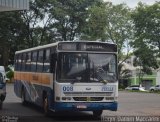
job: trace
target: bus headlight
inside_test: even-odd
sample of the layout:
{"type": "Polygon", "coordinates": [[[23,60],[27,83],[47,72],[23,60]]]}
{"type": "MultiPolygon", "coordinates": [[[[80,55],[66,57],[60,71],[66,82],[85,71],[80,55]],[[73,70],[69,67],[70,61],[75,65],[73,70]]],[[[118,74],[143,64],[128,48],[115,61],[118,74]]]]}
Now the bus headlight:
{"type": "Polygon", "coordinates": [[[56,96],[56,100],[59,101],[60,101],[60,97],[56,96]]]}
{"type": "Polygon", "coordinates": [[[117,101],[118,99],[118,97],[107,97],[104,99],[111,101],[117,101]]]}

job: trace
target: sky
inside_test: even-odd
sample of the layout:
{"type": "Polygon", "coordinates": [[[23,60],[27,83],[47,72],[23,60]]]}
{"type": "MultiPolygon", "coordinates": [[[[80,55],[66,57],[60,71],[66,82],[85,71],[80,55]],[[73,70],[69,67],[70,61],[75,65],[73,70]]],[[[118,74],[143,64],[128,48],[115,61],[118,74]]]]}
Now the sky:
{"type": "Polygon", "coordinates": [[[106,1],[110,1],[114,4],[126,3],[130,8],[134,8],[138,5],[136,4],[141,1],[143,3],[148,4],[146,5],[151,5],[155,3],[156,1],[160,1],[160,0],[103,0],[106,1]]]}

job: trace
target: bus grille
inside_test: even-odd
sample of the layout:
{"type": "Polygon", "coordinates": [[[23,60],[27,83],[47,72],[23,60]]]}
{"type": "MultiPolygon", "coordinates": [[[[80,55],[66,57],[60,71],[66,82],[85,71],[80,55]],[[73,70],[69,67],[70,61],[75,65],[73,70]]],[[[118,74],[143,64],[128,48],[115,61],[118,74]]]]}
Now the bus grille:
{"type": "Polygon", "coordinates": [[[93,96],[97,97],[98,96],[99,97],[110,96],[114,93],[112,92],[64,92],[65,96],[70,96],[71,98],[71,96],[75,97],[73,96],[78,97],[82,97],[93,96]]]}
{"type": "Polygon", "coordinates": [[[76,101],[101,101],[105,98],[103,97],[74,97],[72,98],[76,101]]]}

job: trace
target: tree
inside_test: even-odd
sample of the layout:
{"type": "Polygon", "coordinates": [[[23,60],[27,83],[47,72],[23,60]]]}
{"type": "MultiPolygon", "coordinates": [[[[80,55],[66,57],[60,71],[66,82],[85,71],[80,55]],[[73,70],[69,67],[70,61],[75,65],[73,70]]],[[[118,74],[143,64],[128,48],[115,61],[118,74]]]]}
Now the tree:
{"type": "Polygon", "coordinates": [[[144,73],[148,74],[152,74],[152,70],[155,69],[159,68],[158,67],[158,65],[156,57],[154,54],[154,51],[150,50],[148,46],[148,45],[141,44],[134,52],[134,54],[136,57],[134,63],[135,61],[134,65],[136,66],[140,66],[140,73],[144,74],[144,73]]]}
{"type": "Polygon", "coordinates": [[[118,47],[118,51],[119,67],[118,69],[120,77],[126,77],[130,76],[128,74],[129,71],[122,71],[123,62],[128,58],[130,57],[130,49],[131,51],[130,43],[132,39],[133,41],[133,25],[131,17],[131,10],[124,4],[114,5],[110,2],[108,2],[104,3],[98,4],[89,8],[89,16],[87,26],[86,24],[85,29],[82,38],[92,40],[98,40],[107,42],[111,42],[116,43],[118,47]],[[124,57],[123,50],[126,49],[126,54],[124,57]]]}
{"type": "Polygon", "coordinates": [[[89,9],[89,15],[90,15],[88,19],[88,26],[85,26],[87,31],[84,32],[85,38],[92,40],[92,39],[97,40],[103,41],[116,43],[118,46],[118,48],[119,60],[123,62],[122,60],[126,60],[124,59],[128,58],[130,49],[130,41],[133,40],[133,24],[131,18],[131,11],[125,4],[113,5],[112,3],[108,2],[107,3],[103,3],[93,6],[89,9]],[[127,54],[125,58],[122,53],[124,48],[127,48],[127,54]]]}
{"type": "Polygon", "coordinates": [[[52,3],[53,7],[50,10],[50,16],[52,16],[53,20],[52,24],[50,24],[50,29],[51,27],[53,31],[57,36],[57,38],[61,41],[72,41],[76,39],[74,38],[79,38],[81,34],[83,29],[86,25],[86,19],[87,19],[89,15],[88,14],[88,8],[89,8],[93,5],[97,3],[101,2],[101,0],[65,0],[67,1],[61,0],[56,0],[52,1],[52,3]]]}
{"type": "Polygon", "coordinates": [[[30,1],[30,7],[29,11],[18,11],[6,13],[2,13],[0,16],[1,20],[0,27],[0,34],[1,46],[4,48],[8,48],[6,49],[2,49],[1,52],[7,53],[0,56],[4,59],[2,63],[7,65],[7,63],[9,59],[10,56],[12,61],[13,60],[15,51],[24,49],[50,43],[57,41],[68,40],[72,41],[76,38],[78,38],[81,34],[82,28],[85,26],[86,18],[88,18],[88,8],[96,3],[98,3],[102,1],[100,0],[66,0],[68,1],[60,0],[34,0],[30,1]]]}
{"type": "Polygon", "coordinates": [[[122,63],[129,57],[130,49],[130,41],[133,40],[133,24],[131,18],[131,10],[125,4],[113,5],[110,3],[108,3],[106,7],[107,11],[107,19],[106,34],[107,40],[117,44],[118,48],[119,59],[121,62],[122,63]],[[124,48],[128,49],[127,50],[126,55],[126,57],[123,57],[122,53],[124,48]]]}
{"type": "Polygon", "coordinates": [[[49,15],[48,17],[49,11],[50,10],[48,10],[50,6],[49,5],[50,0],[45,0],[47,1],[41,0],[32,0],[34,1],[30,1],[30,7],[29,11],[24,11],[20,12],[21,14],[22,20],[23,18],[24,25],[22,29],[23,31],[22,36],[23,36],[27,46],[27,48],[32,47],[34,47],[43,44],[47,44],[48,42],[48,40],[43,41],[46,38],[48,29],[48,25],[49,25],[52,19],[49,15]]]}
{"type": "Polygon", "coordinates": [[[106,23],[107,18],[106,13],[107,13],[106,8],[106,4],[103,2],[99,3],[98,3],[88,8],[88,13],[89,15],[87,19],[86,20],[86,24],[83,28],[82,34],[81,35],[81,39],[88,40],[93,40],[91,41],[96,40],[105,41],[106,39],[106,31],[107,21],[106,23]]]}
{"type": "Polygon", "coordinates": [[[11,59],[14,59],[13,54],[16,51],[11,49],[15,49],[14,48],[16,44],[15,45],[15,40],[17,40],[17,35],[18,37],[19,29],[22,27],[18,25],[23,22],[21,20],[20,14],[19,14],[16,12],[1,12],[0,17],[0,46],[1,63],[0,65],[8,66],[6,65],[8,65],[8,61],[10,60],[10,57],[12,57],[11,59]]]}
{"type": "Polygon", "coordinates": [[[155,4],[148,6],[141,3],[139,3],[137,8],[135,10],[132,15],[133,21],[134,19],[135,31],[135,41],[133,42],[133,46],[135,49],[134,53],[137,58],[139,58],[140,62],[141,62],[142,70],[144,73],[151,74],[151,70],[154,69],[158,68],[158,65],[157,58],[160,57],[160,18],[160,2],[156,2],[155,4]]]}
{"type": "Polygon", "coordinates": [[[48,1],[43,2],[43,0],[33,0],[35,1],[30,1],[30,10],[28,11],[23,11],[5,12],[1,12],[0,17],[1,21],[0,26],[0,33],[1,53],[1,65],[5,65],[6,66],[8,65],[8,61],[12,60],[13,62],[14,58],[15,51],[20,50],[39,45],[44,39],[42,38],[47,38],[48,35],[46,33],[47,24],[49,23],[47,19],[46,21],[42,27],[38,26],[39,25],[37,24],[47,18],[45,18],[46,10],[45,6],[48,6],[44,3],[48,1]]]}

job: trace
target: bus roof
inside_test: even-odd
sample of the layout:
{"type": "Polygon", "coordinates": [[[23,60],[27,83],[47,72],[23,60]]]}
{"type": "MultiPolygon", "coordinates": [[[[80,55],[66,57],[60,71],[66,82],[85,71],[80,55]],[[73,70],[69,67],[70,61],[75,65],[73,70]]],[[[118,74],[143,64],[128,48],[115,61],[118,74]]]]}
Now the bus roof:
{"type": "Polygon", "coordinates": [[[35,47],[22,50],[18,51],[15,52],[15,54],[23,53],[24,52],[28,52],[36,50],[43,49],[48,47],[52,47],[56,46],[60,43],[73,43],[71,42],[77,43],[75,42],[80,43],[99,43],[104,44],[102,43],[106,44],[109,43],[107,44],[112,44],[118,46],[116,44],[108,42],[104,42],[94,41],[59,41],[61,42],[57,42],[45,45],[35,47]]]}
{"type": "Polygon", "coordinates": [[[55,43],[53,43],[45,45],[35,47],[22,50],[18,51],[15,52],[15,54],[26,52],[29,52],[34,50],[43,49],[49,47],[53,47],[57,45],[59,43],[57,42],[55,43]]]}

